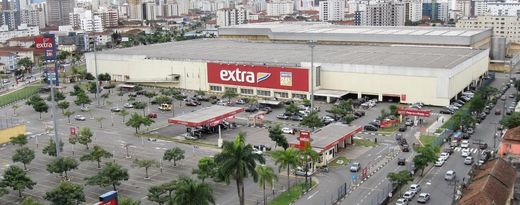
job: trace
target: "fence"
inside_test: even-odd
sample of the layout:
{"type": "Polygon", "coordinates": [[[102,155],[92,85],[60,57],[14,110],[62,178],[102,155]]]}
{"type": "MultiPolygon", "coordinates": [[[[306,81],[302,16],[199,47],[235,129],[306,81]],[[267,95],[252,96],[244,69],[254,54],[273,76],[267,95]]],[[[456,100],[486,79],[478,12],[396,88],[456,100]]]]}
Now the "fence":
{"type": "Polygon", "coordinates": [[[432,146],[434,147],[441,146],[446,140],[447,139],[453,134],[453,131],[449,129],[444,129],[444,131],[442,133],[438,134],[434,141],[432,142],[432,146]]]}
{"type": "Polygon", "coordinates": [[[4,129],[16,126],[24,123],[23,122],[23,121],[19,119],[15,118],[7,118],[3,119],[0,119],[0,129],[4,129]]]}

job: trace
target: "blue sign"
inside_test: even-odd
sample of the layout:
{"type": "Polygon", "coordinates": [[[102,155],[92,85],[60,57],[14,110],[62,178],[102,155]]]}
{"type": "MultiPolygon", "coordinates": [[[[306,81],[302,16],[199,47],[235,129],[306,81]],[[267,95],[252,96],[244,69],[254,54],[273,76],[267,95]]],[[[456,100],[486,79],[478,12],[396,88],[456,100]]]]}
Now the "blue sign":
{"type": "Polygon", "coordinates": [[[117,205],[118,203],[117,196],[117,192],[115,191],[111,191],[99,196],[99,203],[97,204],[104,205],[117,205]]]}
{"type": "Polygon", "coordinates": [[[55,86],[59,86],[59,80],[58,69],[47,68],[44,72],[44,75],[47,80],[50,86],[51,80],[55,86]]]}
{"type": "Polygon", "coordinates": [[[355,181],[353,182],[357,181],[358,175],[357,177],[357,173],[352,173],[352,177],[351,175],[352,179],[352,181],[355,181]]]}

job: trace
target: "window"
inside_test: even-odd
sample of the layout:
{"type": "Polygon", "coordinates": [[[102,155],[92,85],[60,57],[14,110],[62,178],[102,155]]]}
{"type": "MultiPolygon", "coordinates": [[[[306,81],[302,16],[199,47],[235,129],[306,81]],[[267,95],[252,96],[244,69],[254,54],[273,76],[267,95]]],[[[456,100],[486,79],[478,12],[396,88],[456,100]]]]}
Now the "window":
{"type": "Polygon", "coordinates": [[[307,95],[305,94],[299,94],[293,93],[292,96],[294,98],[303,99],[307,99],[307,95]]]}
{"type": "Polygon", "coordinates": [[[271,96],[271,92],[266,90],[257,90],[257,95],[264,96],[271,96]]]}
{"type": "Polygon", "coordinates": [[[254,91],[253,93],[253,89],[247,89],[241,88],[240,91],[241,94],[252,95],[253,95],[254,91]]]}
{"type": "Polygon", "coordinates": [[[320,77],[321,70],[321,66],[317,66],[315,69],[315,74],[316,72],[315,79],[315,86],[321,86],[321,78],[320,80],[321,76],[320,77]]]}
{"type": "Polygon", "coordinates": [[[274,96],[280,98],[289,98],[289,94],[286,92],[274,92],[274,96]]]}
{"type": "Polygon", "coordinates": [[[234,92],[237,93],[237,88],[227,87],[225,87],[225,90],[228,91],[229,90],[234,92]]]}
{"type": "Polygon", "coordinates": [[[218,92],[222,92],[222,87],[220,86],[210,86],[210,90],[213,91],[218,92]]]}

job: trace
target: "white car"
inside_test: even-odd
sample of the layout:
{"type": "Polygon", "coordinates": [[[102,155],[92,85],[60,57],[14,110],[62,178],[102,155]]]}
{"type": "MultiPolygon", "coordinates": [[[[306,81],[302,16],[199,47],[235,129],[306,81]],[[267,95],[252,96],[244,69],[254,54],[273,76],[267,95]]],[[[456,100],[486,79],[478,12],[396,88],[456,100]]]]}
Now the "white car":
{"type": "Polygon", "coordinates": [[[421,190],[421,186],[418,184],[412,184],[410,187],[409,191],[411,191],[415,193],[419,193],[421,190]]]}
{"type": "Polygon", "coordinates": [[[291,128],[285,127],[281,129],[282,131],[282,133],[287,134],[295,134],[295,132],[293,128],[291,128]]]}
{"type": "Polygon", "coordinates": [[[440,158],[435,162],[434,166],[439,167],[443,166],[443,165],[445,161],[441,158],[440,158]]]}
{"type": "Polygon", "coordinates": [[[469,146],[469,141],[467,140],[462,140],[461,144],[461,148],[468,148],[469,146]]]}
{"type": "Polygon", "coordinates": [[[408,205],[409,200],[408,200],[404,198],[399,198],[396,203],[396,205],[408,205]]]}
{"type": "Polygon", "coordinates": [[[411,201],[415,195],[415,193],[411,191],[408,191],[404,193],[403,198],[407,199],[407,200],[411,201]]]}
{"type": "Polygon", "coordinates": [[[449,153],[443,152],[441,153],[439,158],[442,158],[445,162],[449,157],[450,156],[449,153]]]}
{"type": "Polygon", "coordinates": [[[255,154],[261,155],[264,153],[262,151],[255,148],[254,147],[252,153],[255,154]]]}
{"type": "Polygon", "coordinates": [[[471,155],[471,153],[469,149],[470,148],[464,148],[466,149],[462,149],[461,152],[461,156],[463,157],[467,157],[471,155]]]}
{"type": "Polygon", "coordinates": [[[444,179],[450,181],[454,179],[455,179],[456,175],[456,172],[452,170],[448,170],[450,171],[447,171],[444,178],[446,178],[444,179]]]}

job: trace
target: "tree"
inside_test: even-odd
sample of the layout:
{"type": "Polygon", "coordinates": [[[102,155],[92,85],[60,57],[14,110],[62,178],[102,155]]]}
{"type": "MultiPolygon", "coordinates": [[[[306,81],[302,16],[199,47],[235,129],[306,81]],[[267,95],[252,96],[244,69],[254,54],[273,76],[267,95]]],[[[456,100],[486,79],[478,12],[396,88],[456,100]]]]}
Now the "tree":
{"type": "Polygon", "coordinates": [[[312,129],[313,130],[316,128],[322,127],[324,125],[322,121],[319,117],[317,112],[313,111],[308,116],[304,117],[302,122],[300,124],[304,126],[306,126],[312,129]]]}
{"type": "Polygon", "coordinates": [[[14,155],[12,157],[12,161],[15,162],[19,162],[23,163],[24,169],[26,172],[27,170],[27,169],[26,165],[31,163],[32,159],[33,161],[35,157],[35,152],[31,149],[27,147],[23,147],[16,150],[14,155]]]}
{"type": "Polygon", "coordinates": [[[209,185],[205,183],[199,183],[192,179],[187,177],[180,177],[177,181],[175,185],[176,189],[175,196],[173,197],[173,201],[175,204],[198,205],[202,205],[215,204],[214,196],[213,195],[213,191],[209,185]]]}
{"type": "Polygon", "coordinates": [[[16,191],[18,191],[18,196],[22,198],[22,193],[25,189],[29,189],[32,190],[34,185],[36,185],[36,183],[34,182],[27,176],[25,171],[17,166],[13,165],[14,166],[10,166],[4,171],[3,178],[0,182],[0,187],[9,187],[16,191]]]}
{"type": "MultiPolygon", "coordinates": [[[[51,156],[57,156],[56,150],[56,146],[55,142],[51,139],[49,139],[49,144],[45,147],[43,148],[42,153],[51,156]]],[[[60,147],[59,145],[60,151],[60,152],[63,151],[63,143],[64,142],[60,141],[60,147]]]]}
{"type": "Polygon", "coordinates": [[[122,109],[118,114],[118,115],[122,116],[122,122],[125,123],[125,120],[126,116],[130,114],[126,109],[122,109]]]}
{"type": "Polygon", "coordinates": [[[147,199],[150,201],[152,201],[157,203],[160,205],[161,205],[171,200],[171,198],[166,195],[166,191],[163,187],[159,186],[153,186],[148,189],[147,199]]]}
{"type": "Polygon", "coordinates": [[[13,111],[13,115],[16,116],[17,115],[16,112],[17,109],[20,108],[20,105],[16,104],[13,104],[12,107],[13,111]]]}
{"type": "MultiPolygon", "coordinates": [[[[304,171],[307,172],[309,171],[309,159],[311,162],[311,164],[315,164],[313,163],[319,158],[319,154],[315,151],[309,147],[308,146],[304,148],[306,149],[300,150],[300,159],[302,159],[304,167],[304,171]]],[[[312,179],[311,177],[308,183],[308,177],[306,174],[305,179],[305,183],[307,191],[312,183],[312,179]]]]}
{"type": "Polygon", "coordinates": [[[428,146],[417,148],[417,153],[418,153],[414,158],[413,160],[416,168],[421,170],[421,177],[423,174],[424,168],[428,166],[429,163],[433,163],[437,160],[437,156],[435,151],[433,147],[430,145],[426,145],[428,146]]]}
{"type": "Polygon", "coordinates": [[[10,143],[16,145],[20,145],[20,147],[21,147],[27,144],[28,143],[27,136],[23,134],[20,134],[15,137],[10,137],[10,143]]]}
{"type": "Polygon", "coordinates": [[[102,104],[105,105],[105,102],[108,97],[109,99],[110,94],[108,93],[103,93],[103,95],[102,93],[100,97],[103,99],[102,104]]]}
{"type": "Polygon", "coordinates": [[[213,157],[207,157],[207,156],[202,158],[198,161],[197,168],[198,169],[193,169],[192,173],[197,175],[198,178],[203,182],[204,182],[206,178],[213,178],[217,176],[218,174],[218,167],[216,163],[215,162],[213,157]]]}
{"type": "MultiPolygon", "coordinates": [[[[403,185],[404,185],[413,180],[413,178],[407,170],[402,170],[404,171],[396,172],[398,173],[392,172],[388,173],[387,177],[389,180],[390,181],[396,184],[398,185],[396,186],[400,187],[403,185]]],[[[401,189],[399,188],[399,195],[401,195],[401,189]]]]}
{"type": "Polygon", "coordinates": [[[143,111],[143,116],[146,116],[145,111],[146,106],[147,108],[147,104],[143,102],[135,102],[133,106],[134,106],[135,109],[142,109],[143,111]]]}
{"type": "Polygon", "coordinates": [[[79,131],[77,139],[78,143],[86,146],[86,149],[89,150],[89,143],[93,142],[92,141],[92,139],[91,139],[93,135],[92,131],[88,128],[81,128],[79,131]]]}
{"type": "Polygon", "coordinates": [[[172,99],[170,97],[163,95],[156,97],[155,100],[157,103],[157,104],[161,105],[159,104],[170,104],[172,103],[172,99]]]}
{"type": "Polygon", "coordinates": [[[83,186],[71,183],[72,182],[65,181],[63,182],[62,182],[56,187],[52,190],[46,193],[44,197],[46,200],[50,201],[52,205],[65,205],[63,204],[72,205],[78,205],[82,203],[80,202],[85,202],[85,196],[83,190],[83,186]]]}
{"type": "Polygon", "coordinates": [[[280,146],[284,148],[285,151],[289,146],[288,142],[284,134],[283,133],[279,124],[276,124],[275,126],[269,129],[269,138],[276,143],[277,146],[280,146]]]}
{"type": "Polygon", "coordinates": [[[104,128],[103,127],[102,121],[103,121],[107,118],[103,117],[97,117],[96,120],[100,125],[100,128],[104,128]]]}
{"type": "Polygon", "coordinates": [[[289,148],[289,149],[283,151],[279,150],[280,151],[273,151],[272,156],[273,160],[274,158],[275,164],[279,166],[279,171],[282,169],[286,168],[287,170],[287,185],[288,183],[287,189],[290,188],[290,177],[289,179],[290,173],[290,169],[292,168],[296,168],[299,164],[299,154],[297,150],[293,148],[289,148]]]}
{"type": "Polygon", "coordinates": [[[68,101],[63,101],[65,100],[61,101],[57,103],[57,107],[61,109],[62,110],[62,114],[64,114],[64,111],[69,108],[70,104],[68,101]]]}
{"type": "Polygon", "coordinates": [[[124,196],[120,196],[118,199],[118,205],[141,205],[141,202],[139,201],[135,201],[132,199],[124,196]]]}
{"type": "Polygon", "coordinates": [[[81,93],[85,93],[85,91],[78,85],[74,85],[73,88],[75,90],[70,93],[71,96],[76,96],[81,93]]]}
{"type": "Polygon", "coordinates": [[[486,105],[486,101],[485,99],[480,92],[477,92],[474,96],[470,102],[469,109],[470,112],[480,112],[484,109],[486,105]]]}
{"type": "Polygon", "coordinates": [[[92,150],[88,153],[84,155],[80,158],[80,161],[96,161],[98,169],[101,168],[101,165],[100,165],[102,157],[103,158],[110,158],[114,156],[109,152],[105,150],[101,147],[97,145],[95,145],[92,150]]]}
{"type": "Polygon", "coordinates": [[[273,183],[274,181],[278,181],[278,176],[276,175],[271,167],[263,165],[261,165],[256,167],[256,171],[258,174],[259,179],[258,182],[259,186],[263,189],[264,205],[268,204],[267,203],[266,192],[265,194],[266,185],[268,185],[272,188],[273,187],[273,183]]]}
{"type": "Polygon", "coordinates": [[[70,123],[70,116],[74,115],[76,113],[73,111],[67,110],[63,113],[64,115],[65,116],[66,116],[68,120],[69,125],[70,123]]]}
{"type": "Polygon", "coordinates": [[[293,103],[292,103],[288,105],[285,110],[285,113],[291,114],[295,114],[298,113],[298,107],[293,103]]]}
{"type": "Polygon", "coordinates": [[[33,63],[30,59],[29,57],[25,57],[25,58],[20,59],[17,64],[17,65],[22,66],[23,66],[26,71],[31,72],[32,72],[32,68],[34,64],[33,63]]]}
{"type": "Polygon", "coordinates": [[[87,104],[91,103],[91,99],[87,96],[87,94],[83,92],[79,92],[76,96],[75,104],[79,106],[80,104],[83,108],[85,104],[87,104]]]}
{"type": "Polygon", "coordinates": [[[33,109],[37,112],[39,113],[39,119],[41,119],[41,116],[42,112],[48,113],[46,112],[48,112],[48,108],[49,108],[47,104],[45,102],[41,101],[39,102],[37,102],[32,105],[33,109]]]}
{"type": "Polygon", "coordinates": [[[165,160],[169,161],[173,160],[174,166],[176,166],[176,161],[184,159],[184,155],[185,151],[177,147],[176,147],[166,150],[163,156],[163,160],[165,160]]]}
{"type": "Polygon", "coordinates": [[[225,182],[228,184],[230,183],[230,179],[234,179],[236,183],[239,200],[240,204],[243,205],[245,204],[244,182],[242,181],[250,175],[252,176],[254,181],[256,182],[258,178],[255,168],[257,166],[257,162],[264,164],[265,160],[263,156],[258,154],[254,154],[252,145],[245,143],[245,133],[241,132],[236,136],[235,141],[224,141],[223,148],[221,152],[215,156],[215,161],[219,167],[218,168],[219,172],[222,176],[225,182]]]}
{"type": "Polygon", "coordinates": [[[73,158],[69,157],[57,157],[59,158],[55,158],[48,164],[47,165],[47,170],[51,173],[59,173],[60,175],[64,173],[65,175],[65,179],[68,179],[68,171],[75,169],[79,166],[79,162],[73,158]]]}
{"type": "Polygon", "coordinates": [[[70,52],[66,51],[60,51],[59,53],[58,51],[57,57],[56,55],[57,60],[62,61],[66,60],[71,54],[70,52]]]}
{"type": "Polygon", "coordinates": [[[130,119],[126,122],[126,126],[128,126],[132,127],[136,129],[136,134],[142,125],[148,126],[152,124],[154,121],[147,117],[145,117],[141,116],[136,113],[133,113],[130,119]]]}
{"type": "MultiPolygon", "coordinates": [[[[58,91],[57,90],[54,94],[54,101],[56,102],[60,101],[65,100],[65,96],[62,92],[58,91]]],[[[50,94],[47,98],[47,101],[51,101],[52,100],[52,96],[50,94]]]]}
{"type": "Polygon", "coordinates": [[[397,111],[398,109],[399,108],[395,105],[391,105],[389,106],[390,114],[394,116],[398,116],[399,115],[397,111]]]}
{"type": "Polygon", "coordinates": [[[122,167],[121,165],[117,164],[114,162],[108,162],[104,168],[94,176],[86,178],[84,179],[87,181],[87,185],[97,185],[101,187],[106,187],[104,186],[112,185],[114,191],[117,191],[117,186],[121,185],[121,181],[127,181],[129,178],[128,170],[123,168],[122,167]]]}
{"type": "Polygon", "coordinates": [[[43,102],[43,99],[38,95],[34,95],[24,104],[31,106],[39,102],[43,102]]]}
{"type": "Polygon", "coordinates": [[[96,79],[95,76],[91,73],[89,72],[85,74],[85,79],[88,80],[95,80],[96,79]]]}
{"type": "Polygon", "coordinates": [[[223,94],[222,98],[228,98],[229,100],[230,101],[232,100],[230,99],[237,97],[235,96],[239,96],[238,95],[234,89],[226,89],[223,94]]]}
{"type": "Polygon", "coordinates": [[[157,161],[153,160],[148,160],[144,159],[142,160],[136,159],[133,161],[133,165],[141,168],[145,168],[145,179],[149,179],[148,170],[150,167],[155,166],[159,166],[159,163],[157,161]]]}
{"type": "Polygon", "coordinates": [[[28,196],[26,197],[25,197],[23,201],[19,204],[22,205],[43,205],[43,204],[33,199],[32,197],[28,196]]]}
{"type": "Polygon", "coordinates": [[[143,95],[148,98],[148,103],[150,103],[151,99],[155,97],[156,95],[157,97],[157,93],[153,92],[147,92],[149,91],[145,92],[144,93],[143,95]]]}
{"type": "Polygon", "coordinates": [[[98,80],[101,81],[110,81],[111,79],[111,75],[108,73],[106,73],[102,74],[104,73],[98,75],[98,80]]]}
{"type": "Polygon", "coordinates": [[[501,124],[508,128],[508,129],[520,126],[520,113],[516,112],[514,112],[510,115],[505,117],[501,120],[500,119],[500,124],[501,124]]]}

